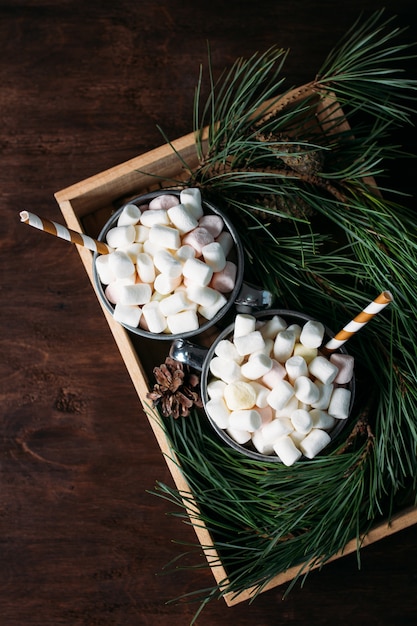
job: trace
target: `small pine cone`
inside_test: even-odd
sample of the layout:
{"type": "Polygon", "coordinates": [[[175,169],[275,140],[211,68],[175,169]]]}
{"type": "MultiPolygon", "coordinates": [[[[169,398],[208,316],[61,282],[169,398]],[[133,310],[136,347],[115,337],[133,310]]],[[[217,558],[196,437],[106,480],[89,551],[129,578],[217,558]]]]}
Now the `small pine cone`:
{"type": "Polygon", "coordinates": [[[189,415],[190,411],[193,406],[202,408],[202,401],[198,391],[199,381],[199,377],[190,371],[188,367],[168,356],[164,363],[157,367],[155,367],[153,371],[156,381],[152,391],[147,394],[147,398],[152,400],[154,407],[159,406],[164,417],[172,416],[176,419],[181,416],[184,417],[189,415]]]}

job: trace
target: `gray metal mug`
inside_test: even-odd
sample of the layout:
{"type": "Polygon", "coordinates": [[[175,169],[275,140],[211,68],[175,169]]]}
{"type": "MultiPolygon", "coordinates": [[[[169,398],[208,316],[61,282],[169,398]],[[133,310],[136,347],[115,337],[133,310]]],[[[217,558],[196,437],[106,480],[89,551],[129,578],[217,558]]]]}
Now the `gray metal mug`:
{"type": "MultiPolygon", "coordinates": [[[[140,327],[135,327],[122,324],[129,332],[151,339],[170,341],[180,338],[189,338],[202,333],[219,322],[234,305],[237,312],[243,312],[270,308],[272,304],[272,295],[267,291],[243,282],[244,268],[244,254],[242,244],[235,228],[227,216],[210,202],[203,200],[202,203],[204,214],[217,214],[222,218],[226,229],[232,237],[234,245],[230,254],[237,267],[237,274],[234,288],[227,296],[227,302],[216,314],[211,320],[201,321],[199,329],[178,334],[166,333],[152,333],[140,327]]],[[[93,257],[93,275],[95,287],[98,295],[107,310],[112,314],[114,313],[114,306],[107,298],[105,294],[105,288],[101,282],[97,271],[96,264],[97,252],[93,257]]],[[[151,192],[129,200],[129,204],[140,206],[149,203],[153,198],[166,194],[180,196],[180,190],[165,189],[151,192]]],[[[98,237],[99,241],[104,241],[109,230],[115,226],[122,210],[123,206],[115,212],[102,229],[98,237]]]]}
{"type": "MultiPolygon", "coordinates": [[[[229,446],[235,450],[255,460],[273,462],[282,462],[277,455],[270,455],[262,454],[256,450],[252,443],[241,445],[231,438],[226,431],[220,428],[210,416],[209,412],[205,408],[209,399],[207,389],[211,377],[210,364],[218,344],[221,340],[231,338],[234,330],[234,323],[221,332],[209,349],[196,345],[184,339],[177,339],[171,344],[170,356],[176,360],[196,369],[201,372],[201,395],[206,416],[218,437],[229,446]]],[[[258,320],[266,320],[276,315],[280,316],[290,324],[302,324],[315,319],[303,313],[281,309],[265,311],[253,312],[252,315],[258,320]]],[[[329,433],[331,440],[338,436],[347,423],[347,419],[340,419],[329,433]]],[[[355,396],[355,380],[354,376],[348,386],[351,392],[349,414],[352,410],[355,396]]],[[[325,327],[325,342],[335,335],[331,330],[325,327]]],[[[348,354],[344,346],[340,346],[337,352],[348,354]]]]}

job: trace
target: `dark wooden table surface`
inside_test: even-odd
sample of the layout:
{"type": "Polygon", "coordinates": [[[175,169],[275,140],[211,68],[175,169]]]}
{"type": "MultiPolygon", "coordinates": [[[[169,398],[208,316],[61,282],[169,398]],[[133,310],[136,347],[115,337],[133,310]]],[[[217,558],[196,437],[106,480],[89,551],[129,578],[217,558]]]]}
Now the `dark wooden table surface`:
{"type": "MultiPolygon", "coordinates": [[[[167,604],[176,597],[213,584],[209,571],[163,573],[165,565],[184,550],[173,541],[194,541],[194,530],[169,515],[173,506],[150,493],[157,480],[171,484],[171,478],[75,248],[19,223],[19,210],[26,209],[58,221],[63,221],[53,193],[163,143],[158,124],[173,139],[191,131],[194,89],[210,43],[214,70],[217,74],[236,59],[277,44],[291,50],[286,67],[288,82],[297,86],[312,78],[326,55],[361,12],[381,7],[377,0],[351,0],[347,2],[300,0],[219,1],[89,0],[1,0],[0,5],[1,52],[0,67],[1,334],[0,371],[1,396],[0,481],[0,626],[188,626],[197,606],[184,603],[167,604]]],[[[196,623],[201,626],[234,624],[263,626],[341,623],[373,626],[417,623],[417,528],[411,527],[364,549],[360,571],[355,556],[347,556],[310,575],[303,589],[298,585],[283,602],[283,587],[265,593],[252,604],[229,608],[220,600],[208,606],[196,623]]],[[[387,15],[398,15],[398,24],[409,28],[408,41],[417,40],[415,0],[384,1],[387,15]]],[[[400,188],[415,191],[411,165],[397,171],[400,188]]],[[[408,132],[399,139],[412,151],[416,136],[408,132]]]]}

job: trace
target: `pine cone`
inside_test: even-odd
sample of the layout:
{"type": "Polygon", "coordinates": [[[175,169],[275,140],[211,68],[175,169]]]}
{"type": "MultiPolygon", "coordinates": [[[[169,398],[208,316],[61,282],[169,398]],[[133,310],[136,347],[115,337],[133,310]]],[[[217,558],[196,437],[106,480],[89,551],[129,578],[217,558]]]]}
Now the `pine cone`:
{"type": "Polygon", "coordinates": [[[266,135],[262,132],[258,132],[255,138],[261,142],[267,142],[272,153],[277,153],[277,157],[283,161],[289,168],[301,174],[314,175],[320,171],[323,165],[323,154],[317,148],[307,149],[308,141],[293,140],[280,134],[275,134],[271,132],[266,135]],[[273,142],[276,142],[275,146],[273,142]]]}
{"type": "Polygon", "coordinates": [[[160,409],[164,417],[172,416],[177,420],[180,416],[184,417],[189,415],[190,411],[193,406],[202,407],[202,401],[198,391],[199,379],[197,375],[191,372],[189,368],[167,356],[164,363],[159,366],[154,368],[153,372],[156,379],[156,383],[153,388],[153,391],[147,394],[147,398],[153,401],[153,407],[160,405],[160,409]]]}

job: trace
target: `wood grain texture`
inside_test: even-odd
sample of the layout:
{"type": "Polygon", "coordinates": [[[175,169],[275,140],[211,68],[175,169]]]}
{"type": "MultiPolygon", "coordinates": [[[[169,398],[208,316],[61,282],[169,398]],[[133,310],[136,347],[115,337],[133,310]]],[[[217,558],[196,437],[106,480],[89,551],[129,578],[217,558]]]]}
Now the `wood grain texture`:
{"type": "MultiPolygon", "coordinates": [[[[171,483],[170,475],[75,248],[19,223],[19,211],[26,209],[59,222],[61,215],[53,193],[164,143],[157,125],[173,140],[191,131],[193,98],[200,63],[206,64],[208,40],[216,75],[236,59],[275,44],[291,49],[286,68],[289,85],[305,83],[314,75],[329,50],[361,12],[381,7],[379,2],[354,0],[342,8],[332,1],[189,2],[44,0],[0,1],[0,105],[2,128],[0,137],[1,269],[0,379],[1,383],[0,492],[0,626],[187,626],[197,606],[183,602],[167,604],[172,599],[214,583],[209,571],[163,573],[165,565],[184,550],[177,542],[194,542],[194,531],[169,515],[173,507],[149,493],[157,481],[171,483]]],[[[364,549],[360,571],[352,554],[310,575],[302,589],[298,585],[283,602],[284,587],[268,591],[253,603],[227,608],[222,601],[209,605],[196,623],[200,626],[235,624],[263,626],[341,623],[376,626],[415,623],[417,616],[417,530],[413,526],[364,549]]],[[[400,26],[410,26],[407,40],[416,40],[415,2],[411,0],[384,1],[388,15],[397,14],[400,26]]],[[[393,164],[392,172],[402,190],[415,193],[415,180],[407,169],[393,164]]],[[[414,152],[416,135],[407,131],[397,139],[414,152]]]]}

